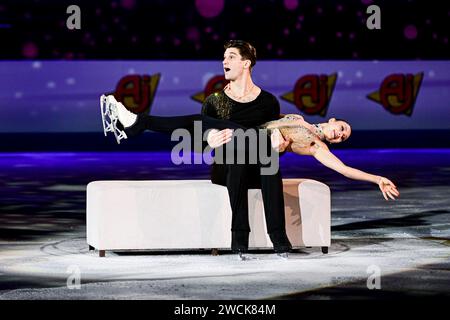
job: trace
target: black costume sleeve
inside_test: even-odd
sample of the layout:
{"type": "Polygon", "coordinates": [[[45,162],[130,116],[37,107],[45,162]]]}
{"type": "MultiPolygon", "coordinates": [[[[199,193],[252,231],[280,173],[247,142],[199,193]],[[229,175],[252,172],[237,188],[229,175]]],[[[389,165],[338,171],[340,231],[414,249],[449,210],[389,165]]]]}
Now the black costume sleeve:
{"type": "Polygon", "coordinates": [[[217,114],[214,107],[212,100],[215,98],[213,97],[215,96],[211,95],[207,97],[203,103],[201,113],[202,115],[211,117],[216,118],[217,118],[217,114]]]}

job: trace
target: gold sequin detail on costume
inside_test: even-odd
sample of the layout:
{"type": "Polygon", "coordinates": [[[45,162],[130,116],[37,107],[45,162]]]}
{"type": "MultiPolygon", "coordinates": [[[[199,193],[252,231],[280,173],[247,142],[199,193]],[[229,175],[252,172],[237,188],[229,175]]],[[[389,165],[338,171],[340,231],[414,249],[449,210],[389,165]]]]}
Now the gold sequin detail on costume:
{"type": "Polygon", "coordinates": [[[212,94],[214,95],[213,96],[213,105],[217,115],[219,119],[226,119],[226,120],[230,119],[233,103],[231,99],[227,97],[223,91],[212,94]]]}
{"type": "MultiPolygon", "coordinates": [[[[312,132],[311,130],[303,126],[297,125],[299,126],[283,126],[277,127],[282,135],[286,139],[291,138],[293,143],[294,143],[299,147],[305,147],[310,146],[318,137],[320,140],[320,137],[312,132]]],[[[262,125],[261,128],[266,128],[269,124],[278,123],[282,123],[282,122],[294,120],[295,119],[288,116],[281,118],[281,119],[269,122],[262,125]]],[[[269,132],[274,129],[268,129],[269,132]]]]}

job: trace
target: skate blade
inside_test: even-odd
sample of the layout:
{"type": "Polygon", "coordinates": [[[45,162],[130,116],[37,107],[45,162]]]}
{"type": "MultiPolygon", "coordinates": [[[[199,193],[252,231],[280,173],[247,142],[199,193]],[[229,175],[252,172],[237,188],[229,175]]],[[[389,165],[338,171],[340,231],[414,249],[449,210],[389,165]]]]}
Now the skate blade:
{"type": "Polygon", "coordinates": [[[258,258],[250,256],[247,254],[239,253],[238,256],[238,260],[243,261],[259,260],[258,259],[258,258]]]}
{"type": "Polygon", "coordinates": [[[105,97],[104,110],[104,112],[105,118],[109,118],[110,122],[106,121],[107,125],[106,133],[112,131],[115,137],[117,143],[120,144],[120,140],[127,139],[127,136],[125,132],[117,127],[118,119],[117,103],[118,103],[112,95],[105,97]]]}
{"type": "Polygon", "coordinates": [[[277,258],[284,260],[289,260],[289,253],[285,252],[283,253],[276,253],[277,258]]]}
{"type": "Polygon", "coordinates": [[[102,121],[104,136],[107,136],[108,131],[109,132],[113,132],[113,128],[112,125],[111,120],[108,115],[106,111],[107,98],[105,95],[101,95],[100,100],[100,104],[102,121]]]}

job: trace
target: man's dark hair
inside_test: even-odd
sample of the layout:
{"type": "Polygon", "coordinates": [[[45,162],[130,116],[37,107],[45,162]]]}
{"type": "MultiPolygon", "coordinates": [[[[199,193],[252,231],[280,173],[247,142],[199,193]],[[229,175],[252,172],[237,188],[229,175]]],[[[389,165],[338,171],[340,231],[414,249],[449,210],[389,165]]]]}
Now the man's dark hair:
{"type": "Polygon", "coordinates": [[[256,49],[249,43],[245,41],[241,40],[229,40],[224,46],[225,50],[229,48],[236,48],[238,49],[240,54],[244,60],[250,60],[251,62],[251,68],[255,67],[256,61],[256,49]]]}

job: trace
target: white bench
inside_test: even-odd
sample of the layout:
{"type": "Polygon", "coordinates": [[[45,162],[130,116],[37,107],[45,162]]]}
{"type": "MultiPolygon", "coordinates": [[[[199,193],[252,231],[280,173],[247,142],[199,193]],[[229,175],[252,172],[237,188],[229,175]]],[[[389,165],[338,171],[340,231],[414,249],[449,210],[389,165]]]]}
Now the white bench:
{"type": "MultiPolygon", "coordinates": [[[[105,256],[105,250],[117,251],[128,250],[231,249],[231,208],[226,187],[214,184],[207,180],[157,180],[155,181],[95,181],[88,184],[87,189],[87,242],[91,250],[97,249],[101,257],[105,256]]],[[[327,253],[330,245],[330,190],[328,186],[318,181],[303,179],[283,179],[287,234],[294,248],[320,246],[323,253],[327,253]]],[[[262,195],[259,189],[248,190],[249,212],[249,219],[251,230],[249,242],[250,249],[268,249],[273,247],[266,231],[262,195]]]]}

